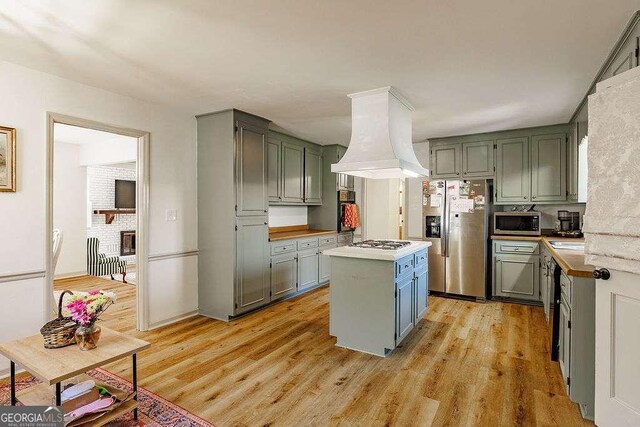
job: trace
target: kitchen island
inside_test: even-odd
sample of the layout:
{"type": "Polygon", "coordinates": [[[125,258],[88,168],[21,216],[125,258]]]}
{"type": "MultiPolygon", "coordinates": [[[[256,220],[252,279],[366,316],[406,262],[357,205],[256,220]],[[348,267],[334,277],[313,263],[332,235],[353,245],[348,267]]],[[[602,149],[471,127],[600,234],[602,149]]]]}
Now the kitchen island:
{"type": "Polygon", "coordinates": [[[363,241],[361,246],[347,246],[323,251],[324,255],[330,256],[332,275],[330,291],[330,335],[337,337],[337,346],[385,357],[396,348],[425,315],[428,307],[428,276],[427,249],[432,243],[419,241],[363,241]]]}

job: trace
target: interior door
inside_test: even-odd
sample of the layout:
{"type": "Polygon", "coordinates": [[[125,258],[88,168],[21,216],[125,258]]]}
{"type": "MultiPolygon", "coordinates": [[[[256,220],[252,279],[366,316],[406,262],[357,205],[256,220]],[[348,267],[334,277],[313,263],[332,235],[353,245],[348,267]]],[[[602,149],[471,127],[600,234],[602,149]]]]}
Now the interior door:
{"type": "Polygon", "coordinates": [[[595,423],[600,426],[640,426],[640,394],[637,389],[640,382],[640,370],[638,366],[640,350],[640,295],[639,276],[630,273],[610,270],[611,277],[607,280],[600,279],[596,280],[596,338],[595,423]]]}

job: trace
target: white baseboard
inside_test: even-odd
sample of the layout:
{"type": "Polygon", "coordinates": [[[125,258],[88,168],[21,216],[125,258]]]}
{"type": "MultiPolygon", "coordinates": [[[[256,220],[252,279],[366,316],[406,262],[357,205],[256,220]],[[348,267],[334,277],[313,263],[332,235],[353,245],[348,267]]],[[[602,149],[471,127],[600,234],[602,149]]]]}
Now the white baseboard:
{"type": "Polygon", "coordinates": [[[195,311],[190,312],[167,319],[162,321],[149,324],[148,330],[152,330],[175,323],[179,321],[183,320],[199,315],[198,310],[193,310],[195,311]]]}
{"type": "Polygon", "coordinates": [[[54,280],[57,279],[64,279],[78,277],[89,275],[88,274],[86,270],[85,271],[81,271],[68,273],[58,274],[54,276],[54,280]]]}

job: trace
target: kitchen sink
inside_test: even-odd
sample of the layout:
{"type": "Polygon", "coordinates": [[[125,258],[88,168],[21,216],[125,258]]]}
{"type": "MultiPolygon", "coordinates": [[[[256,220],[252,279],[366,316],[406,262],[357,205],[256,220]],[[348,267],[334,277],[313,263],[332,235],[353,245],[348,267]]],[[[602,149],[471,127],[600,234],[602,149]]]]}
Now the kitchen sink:
{"type": "Polygon", "coordinates": [[[584,250],[584,243],[573,242],[563,241],[550,241],[549,243],[553,248],[558,249],[560,249],[582,251],[584,250]]]}

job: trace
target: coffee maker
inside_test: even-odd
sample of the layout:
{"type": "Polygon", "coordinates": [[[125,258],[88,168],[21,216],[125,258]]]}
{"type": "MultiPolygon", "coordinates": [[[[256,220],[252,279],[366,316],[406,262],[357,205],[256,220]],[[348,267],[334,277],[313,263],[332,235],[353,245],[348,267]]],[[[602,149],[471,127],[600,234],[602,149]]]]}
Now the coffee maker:
{"type": "Polygon", "coordinates": [[[557,229],[554,231],[554,235],[564,237],[573,237],[575,238],[582,237],[582,233],[580,227],[580,212],[571,212],[564,210],[558,210],[558,224],[557,229]]]}

